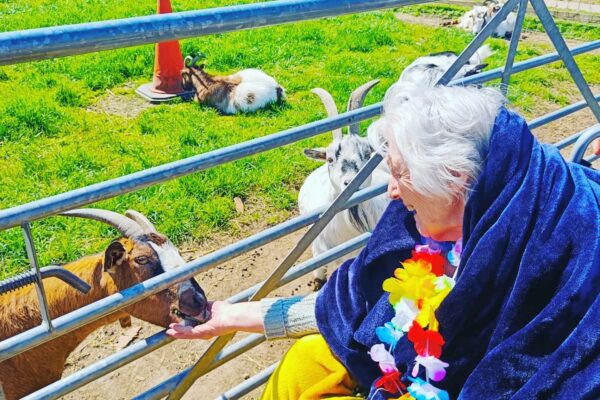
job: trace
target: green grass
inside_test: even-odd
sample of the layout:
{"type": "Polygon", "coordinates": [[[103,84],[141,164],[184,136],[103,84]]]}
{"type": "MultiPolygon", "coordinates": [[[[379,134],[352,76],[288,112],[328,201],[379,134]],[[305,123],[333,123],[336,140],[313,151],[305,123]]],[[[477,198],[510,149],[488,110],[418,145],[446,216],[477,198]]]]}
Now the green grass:
{"type": "MultiPolygon", "coordinates": [[[[4,67],[0,67],[0,208],[4,209],[262,136],[325,117],[323,107],[309,89],[320,86],[330,90],[340,105],[345,103],[350,90],[375,77],[382,81],[369,96],[366,103],[377,102],[408,64],[420,55],[445,50],[461,51],[472,36],[452,28],[435,28],[398,22],[390,10],[190,39],[181,42],[184,54],[201,51],[207,55],[207,71],[225,73],[256,66],[274,76],[287,89],[287,103],[250,115],[224,116],[194,103],[179,102],[147,108],[134,118],[93,111],[109,98],[108,91],[133,100],[133,87],[150,79],[153,67],[153,45],[4,67]]],[[[298,143],[95,204],[100,207],[122,212],[131,207],[148,215],[175,243],[202,242],[220,232],[235,234],[242,229],[237,222],[275,224],[295,212],[297,192],[305,176],[319,165],[302,157],[302,147],[326,145],[330,139],[329,133],[298,143]],[[237,217],[232,198],[237,196],[260,208],[237,217]]],[[[24,0],[17,2],[0,0],[0,30],[12,30],[150,14],[154,12],[153,2],[107,1],[24,0]]],[[[32,223],[40,264],[68,261],[103,249],[116,234],[110,227],[91,221],[53,217],[32,223]]],[[[535,115],[541,104],[565,105],[573,91],[567,72],[559,63],[515,76],[509,98],[528,115],[535,115]]],[[[0,233],[0,280],[28,266],[20,229],[11,229],[0,233]]],[[[577,58],[589,82],[600,85],[600,56],[586,55],[577,58]]],[[[497,52],[490,60],[490,67],[502,66],[508,42],[494,39],[489,42],[497,52]]],[[[520,60],[548,52],[549,46],[531,45],[520,48],[516,59],[520,60]]],[[[189,9],[236,3],[240,1],[193,1],[175,3],[189,9]]],[[[590,31],[572,29],[573,35],[589,39],[590,31]]]]}

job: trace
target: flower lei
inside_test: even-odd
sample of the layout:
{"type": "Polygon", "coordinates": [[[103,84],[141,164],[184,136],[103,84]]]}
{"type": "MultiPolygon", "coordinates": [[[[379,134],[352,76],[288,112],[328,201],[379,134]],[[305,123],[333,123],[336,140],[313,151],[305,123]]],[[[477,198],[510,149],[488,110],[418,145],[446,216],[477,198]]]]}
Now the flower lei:
{"type": "MultiPolygon", "coordinates": [[[[376,335],[382,343],[373,345],[369,353],[372,359],[378,363],[383,376],[375,382],[375,387],[392,395],[398,393],[403,395],[396,400],[449,400],[448,393],[430,384],[429,380],[437,382],[443,380],[446,374],[445,368],[450,365],[440,360],[445,340],[439,332],[439,324],[435,316],[435,311],[454,286],[454,279],[443,274],[446,261],[439,244],[430,241],[425,245],[417,245],[412,252],[412,257],[402,262],[401,268],[397,268],[394,273],[395,277],[386,279],[383,284],[383,290],[390,293],[389,300],[396,312],[391,321],[376,329],[376,335]],[[392,354],[397,343],[406,333],[416,352],[415,364],[411,372],[412,377],[407,378],[413,383],[407,387],[401,380],[402,374],[397,368],[392,354]],[[422,366],[425,371],[426,380],[417,377],[422,366]]],[[[458,267],[462,244],[460,239],[447,254],[449,262],[458,267]]]]}

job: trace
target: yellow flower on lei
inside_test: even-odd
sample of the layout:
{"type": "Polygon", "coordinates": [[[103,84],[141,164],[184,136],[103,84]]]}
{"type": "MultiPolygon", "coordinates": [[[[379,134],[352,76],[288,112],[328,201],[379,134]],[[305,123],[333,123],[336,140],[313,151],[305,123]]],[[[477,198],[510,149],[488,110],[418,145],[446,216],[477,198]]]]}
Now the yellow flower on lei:
{"type": "Polygon", "coordinates": [[[453,281],[445,277],[437,277],[434,282],[435,286],[435,293],[430,297],[422,299],[420,313],[416,316],[416,320],[423,328],[428,327],[433,331],[438,331],[439,324],[435,316],[435,312],[439,307],[441,303],[449,293],[453,286],[453,281]]]}
{"type": "Polygon", "coordinates": [[[400,397],[396,399],[390,399],[393,400],[415,400],[414,397],[413,397],[407,392],[400,397]]]}
{"type": "Polygon", "coordinates": [[[431,264],[423,260],[414,260],[410,259],[402,263],[402,268],[396,269],[394,273],[395,277],[386,279],[383,283],[383,289],[391,294],[389,300],[393,306],[403,298],[404,297],[417,301],[420,299],[428,298],[435,295],[435,274],[431,273],[431,264]]]}

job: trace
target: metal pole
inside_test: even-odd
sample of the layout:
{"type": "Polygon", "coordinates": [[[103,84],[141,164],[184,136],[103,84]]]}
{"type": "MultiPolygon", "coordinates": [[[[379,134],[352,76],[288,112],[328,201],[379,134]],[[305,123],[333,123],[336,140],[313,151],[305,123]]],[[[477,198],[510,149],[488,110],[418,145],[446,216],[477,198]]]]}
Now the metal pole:
{"type": "Polygon", "coordinates": [[[453,79],[456,74],[469,60],[472,55],[480,48],[482,44],[493,32],[498,25],[505,19],[508,14],[515,6],[518,0],[509,0],[498,12],[497,14],[493,16],[489,23],[484,26],[484,27],[461,53],[455,61],[439,80],[437,84],[442,85],[446,85],[453,79]]]}
{"type": "Polygon", "coordinates": [[[577,140],[573,148],[570,159],[571,162],[580,163],[584,156],[586,150],[593,140],[600,137],[600,123],[589,128],[582,132],[580,136],[577,140]]]}
{"type": "MultiPolygon", "coordinates": [[[[554,111],[528,122],[529,129],[534,129],[539,127],[580,110],[588,106],[588,104],[584,99],[582,101],[575,103],[558,110],[554,111]]],[[[600,101],[600,94],[596,94],[594,97],[596,101],[600,101]]],[[[554,145],[558,145],[559,141],[554,145]]]]}
{"type": "Polygon", "coordinates": [[[43,321],[41,325],[51,333],[54,329],[47,305],[47,301],[44,289],[42,277],[40,271],[31,230],[30,224],[27,222],[21,225],[26,247],[27,254],[30,262],[31,271],[35,273],[36,279],[35,285],[39,304],[40,312],[43,321]]]}
{"type": "Polygon", "coordinates": [[[520,38],[525,15],[527,10],[528,0],[520,0],[519,7],[514,29],[512,34],[508,52],[505,63],[501,87],[502,93],[506,96],[507,92],[513,65],[518,45],[520,38]]]}
{"type": "Polygon", "coordinates": [[[253,390],[257,388],[266,382],[273,373],[279,364],[278,362],[273,364],[262,371],[219,396],[214,400],[236,400],[249,393],[253,390]]]}
{"type": "Polygon", "coordinates": [[[596,100],[572,55],[569,50],[547,7],[542,0],[530,0],[533,7],[549,37],[572,77],[596,118],[600,123],[600,106],[596,100]]]}
{"type": "MultiPolygon", "coordinates": [[[[377,166],[383,158],[379,153],[376,152],[352,180],[349,184],[338,196],[327,209],[298,242],[294,248],[264,282],[261,286],[251,298],[250,301],[255,301],[262,298],[272,290],[281,279],[287,270],[291,267],[334,216],[343,208],[345,203],[377,166]]],[[[182,379],[168,397],[169,400],[173,399],[177,400],[181,398],[198,378],[205,373],[207,368],[216,355],[233,337],[236,333],[231,333],[217,338],[209,347],[187,375],[182,379]]]]}
{"type": "Polygon", "coordinates": [[[427,2],[430,0],[282,0],[174,13],[45,28],[13,32],[0,33],[0,66],[37,60],[67,56],[180,39],[294,22],[396,7],[427,2]]]}

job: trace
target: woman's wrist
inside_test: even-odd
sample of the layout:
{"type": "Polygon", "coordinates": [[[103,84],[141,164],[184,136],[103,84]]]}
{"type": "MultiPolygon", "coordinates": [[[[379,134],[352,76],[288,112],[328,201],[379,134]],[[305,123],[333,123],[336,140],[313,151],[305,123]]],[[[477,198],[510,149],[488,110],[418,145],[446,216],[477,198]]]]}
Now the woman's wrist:
{"type": "Polygon", "coordinates": [[[260,306],[260,302],[246,302],[240,303],[230,304],[228,308],[226,325],[230,326],[232,330],[256,333],[264,333],[264,325],[263,318],[260,306]]]}

